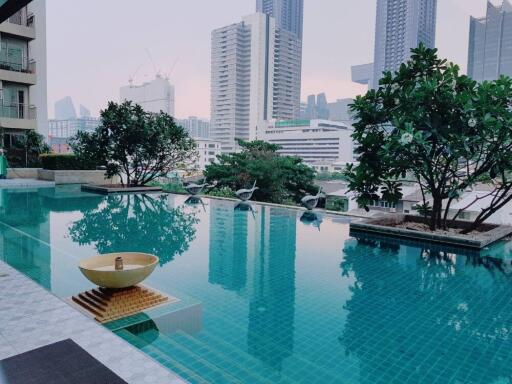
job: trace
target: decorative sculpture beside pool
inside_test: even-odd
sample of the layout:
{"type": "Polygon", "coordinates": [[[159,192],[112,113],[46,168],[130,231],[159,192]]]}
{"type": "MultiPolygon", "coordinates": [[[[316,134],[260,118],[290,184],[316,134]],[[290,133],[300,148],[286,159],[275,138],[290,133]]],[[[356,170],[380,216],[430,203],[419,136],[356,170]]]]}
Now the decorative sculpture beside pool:
{"type": "Polygon", "coordinates": [[[316,196],[308,195],[307,195],[301,199],[301,203],[306,209],[310,211],[314,209],[317,205],[320,198],[322,194],[322,187],[320,187],[318,192],[316,196]]]}
{"type": "Polygon", "coordinates": [[[201,184],[189,183],[184,187],[189,194],[193,196],[194,196],[200,193],[204,188],[208,186],[208,184],[206,183],[201,184]]]}
{"type": "Polygon", "coordinates": [[[254,192],[260,188],[256,187],[256,180],[255,180],[252,188],[250,189],[241,189],[237,191],[236,192],[237,197],[241,200],[243,201],[247,201],[251,199],[253,195],[254,192]]]}
{"type": "Polygon", "coordinates": [[[79,268],[86,278],[96,285],[105,288],[118,289],[130,287],[139,284],[149,276],[154,270],[159,261],[158,257],[150,254],[130,252],[125,253],[115,253],[100,255],[83,260],[79,263],[79,268]]]}

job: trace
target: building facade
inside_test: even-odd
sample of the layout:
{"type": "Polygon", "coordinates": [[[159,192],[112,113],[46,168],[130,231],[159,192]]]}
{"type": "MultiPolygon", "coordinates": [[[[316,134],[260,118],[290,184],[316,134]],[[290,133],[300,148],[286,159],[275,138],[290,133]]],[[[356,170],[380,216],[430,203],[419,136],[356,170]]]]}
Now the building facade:
{"type": "Polygon", "coordinates": [[[256,11],[262,13],[266,14],[275,19],[276,29],[275,65],[274,68],[275,72],[273,84],[274,88],[273,97],[273,118],[278,119],[295,119],[300,117],[300,107],[302,60],[303,18],[304,7],[303,0],[256,0],[256,11]]]}
{"type": "Polygon", "coordinates": [[[210,122],[207,120],[201,119],[195,116],[191,116],[186,119],[178,119],[177,124],[183,127],[188,133],[190,137],[195,138],[210,138],[210,122]]]}
{"type": "Polygon", "coordinates": [[[221,154],[221,142],[205,138],[199,138],[194,140],[196,141],[198,154],[197,166],[199,170],[204,171],[207,165],[209,165],[216,161],[217,156],[221,154]]]}
{"type": "Polygon", "coordinates": [[[77,115],[72,98],[69,96],[67,96],[55,102],[54,107],[54,113],[55,119],[62,120],[72,119],[76,119],[77,115]]]}
{"type": "Polygon", "coordinates": [[[302,60],[302,1],[257,1],[257,13],[244,17],[241,22],[212,31],[211,76],[211,138],[222,142],[223,152],[237,151],[237,139],[253,140],[258,138],[267,121],[274,119],[292,119],[300,117],[300,99],[302,60]],[[300,21],[291,21],[290,13],[299,10],[300,21]],[[286,15],[280,12],[287,9],[286,15]]]}
{"type": "Polygon", "coordinates": [[[501,75],[505,75],[512,76],[512,4],[507,0],[503,0],[502,5],[495,5],[489,1],[487,3],[487,13],[486,17],[478,18],[471,17],[470,22],[469,50],[468,55],[468,75],[475,80],[480,81],[497,79],[501,75]]]}
{"type": "Polygon", "coordinates": [[[237,139],[250,140],[256,139],[258,135],[258,128],[271,118],[273,109],[273,99],[272,84],[274,72],[275,21],[267,15],[258,13],[245,17],[242,22],[212,31],[211,68],[211,126],[210,137],[214,140],[220,141],[224,152],[237,151],[237,139]]]}
{"type": "Polygon", "coordinates": [[[269,124],[262,139],[266,141],[281,146],[279,153],[283,155],[296,156],[302,158],[305,163],[311,166],[320,162],[324,164],[332,164],[338,162],[350,163],[354,161],[354,147],[351,135],[353,131],[351,127],[344,123],[325,120],[306,120],[277,121],[269,124]]]}
{"type": "Polygon", "coordinates": [[[67,153],[71,152],[69,145],[69,139],[77,134],[77,131],[94,132],[100,123],[100,118],[86,117],[79,117],[81,118],[65,119],[49,119],[49,144],[53,151],[57,153],[67,153]]]}
{"type": "Polygon", "coordinates": [[[14,150],[17,140],[29,130],[36,130],[46,138],[48,134],[46,67],[46,12],[44,0],[35,0],[21,9],[0,25],[0,125],[4,130],[3,142],[4,148],[9,151],[14,150]]]}
{"type": "Polygon", "coordinates": [[[410,58],[410,50],[417,47],[421,43],[430,48],[435,48],[435,42],[437,0],[377,0],[377,8],[374,57],[372,83],[374,88],[378,87],[379,81],[384,71],[395,71],[410,58]]]}
{"type": "Polygon", "coordinates": [[[120,88],[120,96],[121,102],[127,101],[131,101],[142,106],[143,109],[148,112],[157,113],[163,112],[173,116],[175,115],[175,90],[174,86],[170,84],[169,80],[157,74],[154,80],[138,85],[129,84],[120,88]]]}

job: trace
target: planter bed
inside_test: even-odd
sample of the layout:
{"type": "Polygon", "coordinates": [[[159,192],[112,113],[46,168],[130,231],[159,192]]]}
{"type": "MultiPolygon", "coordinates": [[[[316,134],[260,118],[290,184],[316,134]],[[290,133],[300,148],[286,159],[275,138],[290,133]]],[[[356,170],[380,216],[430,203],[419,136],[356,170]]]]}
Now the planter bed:
{"type": "MultiPolygon", "coordinates": [[[[412,239],[476,249],[482,249],[491,244],[506,237],[512,233],[512,226],[507,225],[483,224],[478,230],[466,235],[455,232],[437,231],[436,232],[416,230],[407,228],[407,224],[411,224],[411,227],[426,223],[422,218],[417,216],[394,214],[367,219],[350,223],[350,230],[372,233],[403,238],[412,239]]],[[[469,222],[459,221],[454,222],[454,228],[458,229],[462,229],[468,226],[469,222]]]]}
{"type": "Polygon", "coordinates": [[[114,183],[118,182],[117,176],[112,179],[105,179],[105,170],[56,170],[38,169],[38,178],[41,180],[53,181],[57,184],[89,184],[114,183]]]}
{"type": "Polygon", "coordinates": [[[162,192],[162,187],[152,186],[126,187],[121,186],[123,185],[97,185],[87,184],[81,186],[81,191],[96,193],[106,195],[110,194],[133,193],[162,192]]]}

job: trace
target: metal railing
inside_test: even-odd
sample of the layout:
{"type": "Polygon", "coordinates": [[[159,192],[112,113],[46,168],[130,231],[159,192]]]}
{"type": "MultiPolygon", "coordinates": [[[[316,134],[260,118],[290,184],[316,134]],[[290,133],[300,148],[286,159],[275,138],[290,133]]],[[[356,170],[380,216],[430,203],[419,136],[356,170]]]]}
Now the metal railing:
{"type": "Polygon", "coordinates": [[[35,120],[37,117],[37,110],[34,105],[14,103],[5,103],[0,100],[0,117],[5,118],[20,119],[24,119],[35,120]]]}
{"type": "Polygon", "coordinates": [[[35,65],[35,61],[31,59],[27,59],[19,61],[9,61],[4,59],[0,56],[0,69],[19,72],[26,73],[31,73],[31,74],[35,73],[36,66],[35,65]]]}

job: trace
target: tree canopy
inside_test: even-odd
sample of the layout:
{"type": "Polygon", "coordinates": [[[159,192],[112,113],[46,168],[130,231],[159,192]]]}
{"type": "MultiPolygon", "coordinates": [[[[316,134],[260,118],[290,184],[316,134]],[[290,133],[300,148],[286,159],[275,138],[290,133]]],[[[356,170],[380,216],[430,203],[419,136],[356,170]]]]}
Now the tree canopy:
{"type": "Polygon", "coordinates": [[[229,188],[233,190],[251,187],[255,180],[259,189],[254,194],[254,200],[281,203],[292,200],[297,203],[306,193],[316,193],[317,191],[313,183],[315,172],[298,157],[282,156],[278,154],[279,146],[262,141],[239,141],[242,151],[237,153],[219,155],[216,163],[206,166],[205,175],[208,182],[216,182],[218,188],[229,188]]]}
{"type": "Polygon", "coordinates": [[[395,73],[385,72],[378,89],[368,91],[366,95],[357,97],[351,108],[356,120],[353,137],[359,144],[357,151],[359,164],[348,168],[346,174],[349,180],[349,189],[355,192],[359,205],[366,206],[373,200],[383,199],[394,203],[402,197],[401,188],[403,182],[413,182],[422,190],[424,206],[430,198],[432,205],[429,216],[431,229],[446,228],[458,215],[448,218],[451,204],[459,199],[467,189],[483,182],[491,187],[488,196],[492,201],[488,208],[483,209],[473,224],[465,232],[473,230],[511,199],[512,181],[509,174],[512,167],[512,78],[502,77],[495,81],[479,83],[459,73],[459,66],[437,57],[437,49],[430,49],[420,45],[417,49],[413,49],[411,59],[395,73]]]}
{"type": "Polygon", "coordinates": [[[173,118],[165,113],[150,113],[143,110],[141,106],[127,101],[120,104],[110,102],[105,110],[101,111],[101,123],[94,133],[80,132],[70,141],[73,152],[79,157],[96,159],[99,165],[105,165],[108,178],[117,175],[121,176],[122,183],[131,186],[144,185],[175,168],[181,166],[193,164],[197,155],[196,144],[184,129],[176,124],[173,118]]]}

